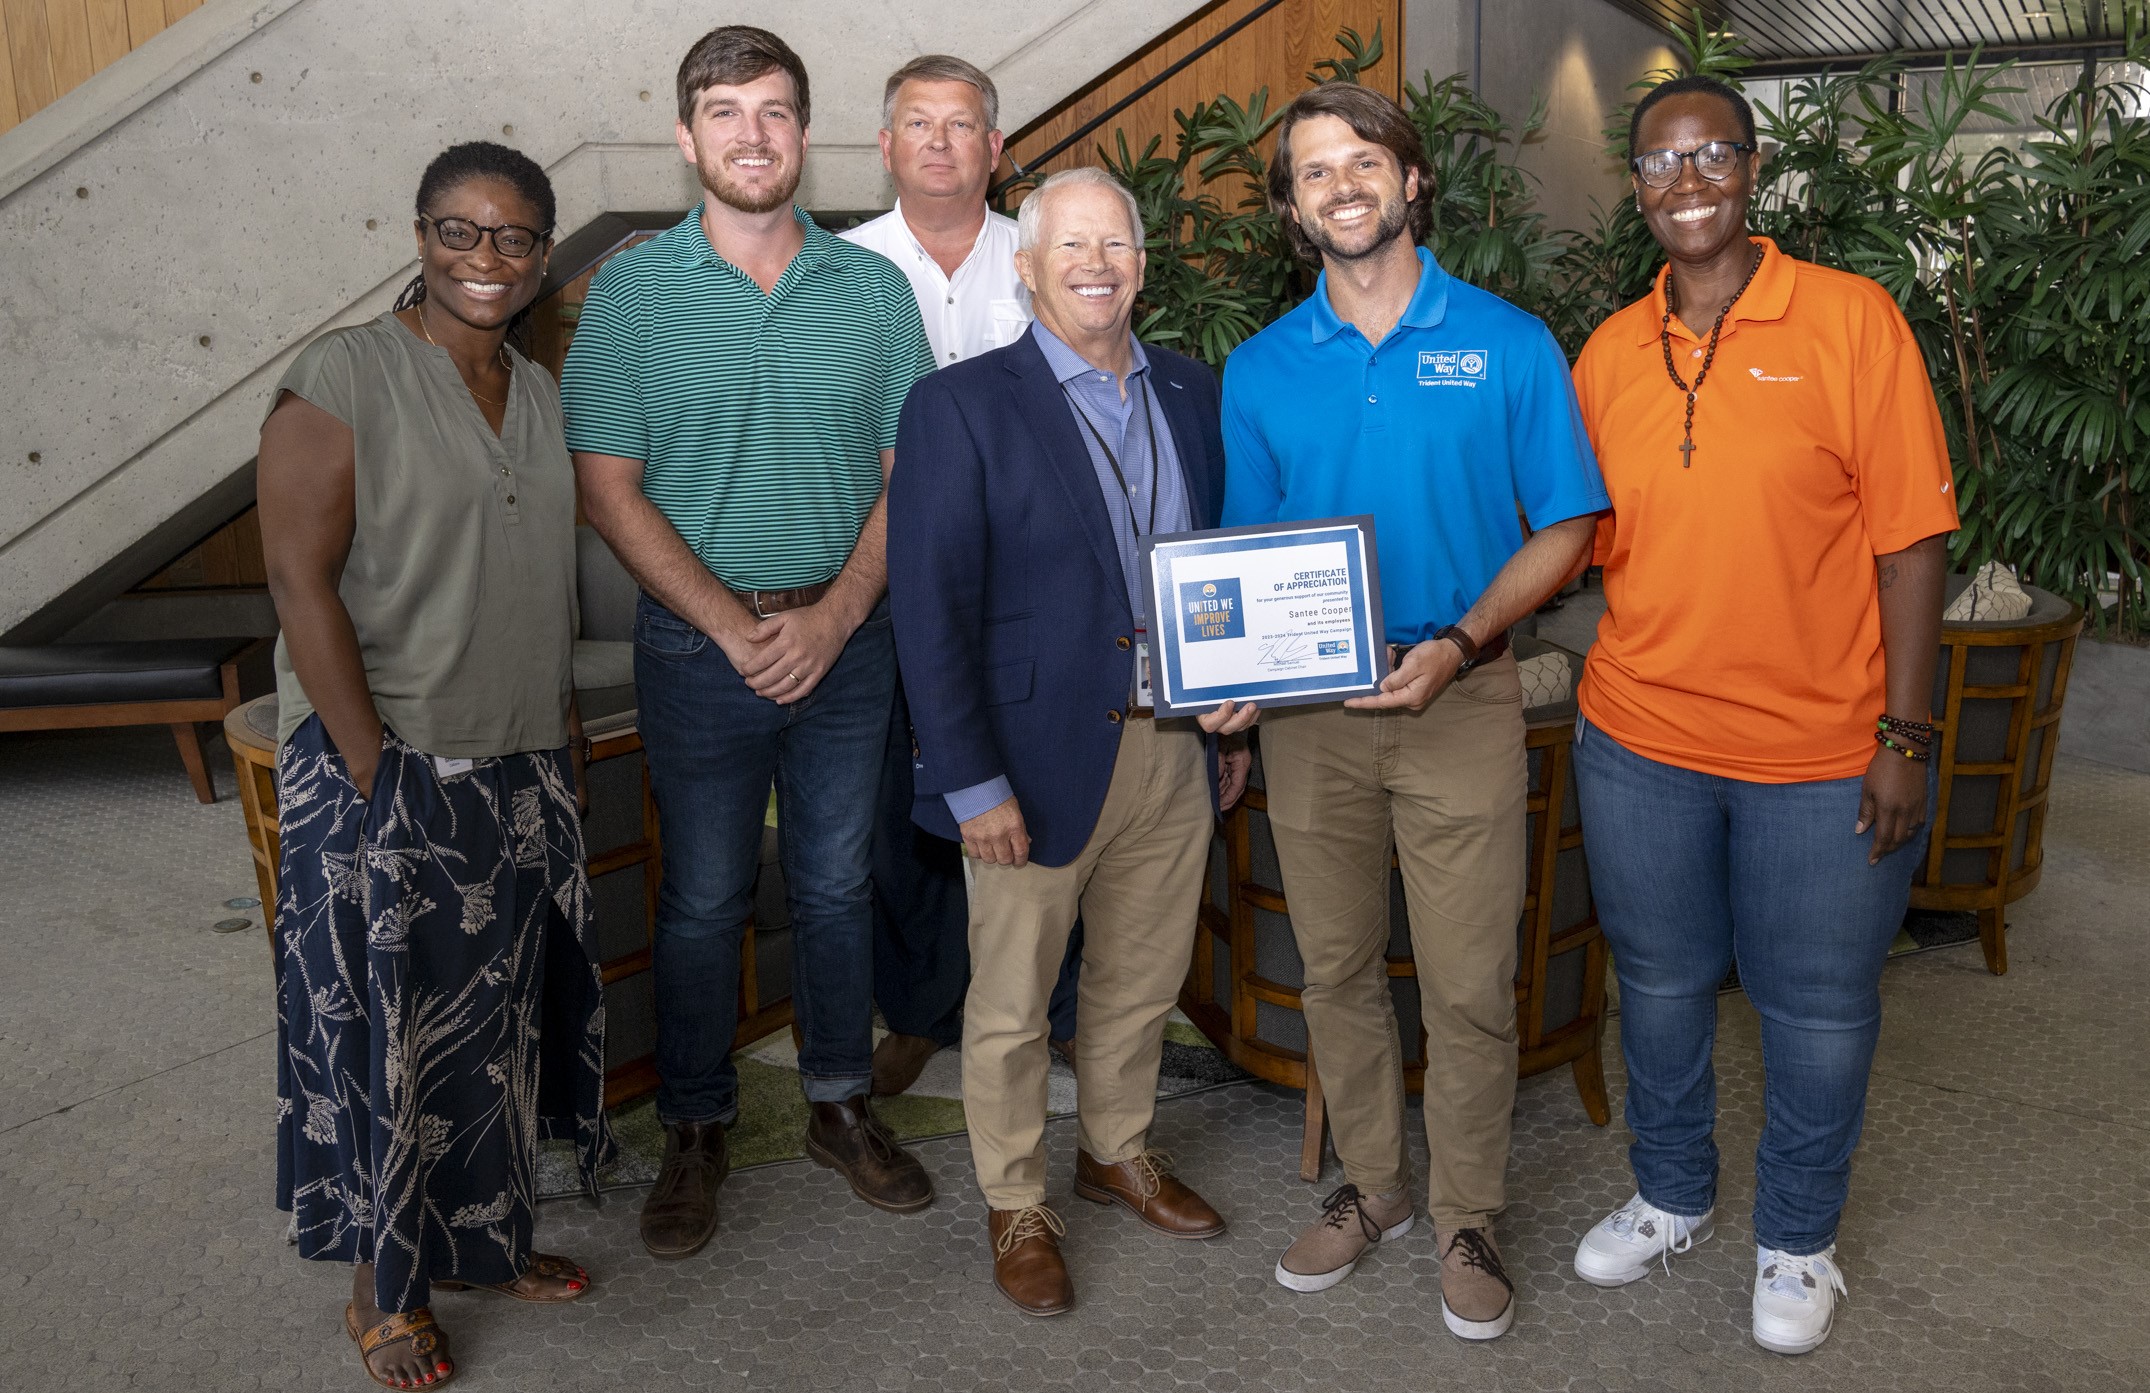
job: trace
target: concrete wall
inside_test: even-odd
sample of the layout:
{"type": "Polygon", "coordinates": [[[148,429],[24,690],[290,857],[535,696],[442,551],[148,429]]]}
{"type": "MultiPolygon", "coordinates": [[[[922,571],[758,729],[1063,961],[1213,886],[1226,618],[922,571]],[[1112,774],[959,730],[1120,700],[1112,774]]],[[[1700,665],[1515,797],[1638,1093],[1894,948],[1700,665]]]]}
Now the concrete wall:
{"type": "Polygon", "coordinates": [[[813,146],[800,198],[811,206],[858,209],[888,202],[875,140],[884,73],[918,51],[954,51],[988,68],[1001,88],[1003,126],[1015,129],[1195,9],[1199,0],[797,0],[777,8],[728,0],[531,0],[506,10],[491,0],[214,0],[0,139],[0,146],[0,634],[16,642],[53,637],[232,510],[271,386],[295,352],[323,329],[378,314],[413,272],[410,199],[423,164],[448,143],[486,137],[520,147],[549,168],[560,193],[560,228],[571,232],[601,211],[685,208],[698,190],[672,145],[673,73],[687,46],[710,27],[730,21],[772,23],[800,52],[813,78],[813,146]]]}
{"type": "Polygon", "coordinates": [[[1607,205],[1628,194],[1624,173],[1605,153],[1602,130],[1608,114],[1631,97],[1627,86],[1654,68],[1673,65],[1675,56],[1662,34],[1603,0],[1409,0],[1406,17],[1406,73],[1414,83],[1429,68],[1437,78],[1456,71],[1475,73],[1477,90],[1513,123],[1522,121],[1540,97],[1547,102],[1547,123],[1538,137],[1523,150],[1522,165],[1539,180],[1539,206],[1554,227],[1588,228],[1593,200],[1607,205]]]}

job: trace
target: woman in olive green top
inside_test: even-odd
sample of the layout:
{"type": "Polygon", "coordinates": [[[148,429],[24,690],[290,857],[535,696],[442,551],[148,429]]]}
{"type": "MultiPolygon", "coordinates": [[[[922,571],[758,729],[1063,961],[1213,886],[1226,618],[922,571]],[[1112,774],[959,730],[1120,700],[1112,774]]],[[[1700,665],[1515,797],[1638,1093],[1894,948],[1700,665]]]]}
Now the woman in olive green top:
{"type": "Polygon", "coordinates": [[[310,344],[283,378],[262,432],[257,482],[266,560],[279,620],[278,1204],[292,1213],[302,1256],[355,1264],[346,1326],[375,1382],[398,1389],[437,1386],[456,1372],[428,1305],[431,1288],[481,1287],[533,1302],[574,1300],[590,1288],[583,1268],[531,1250],[537,1142],[571,1140],[588,1183],[612,1149],[602,1114],[603,1021],[578,806],[582,776],[571,683],[575,492],[555,382],[505,343],[510,324],[537,296],[551,245],[554,193],[534,162],[498,144],[456,145],[428,166],[417,196],[421,272],[392,313],[310,344]]]}

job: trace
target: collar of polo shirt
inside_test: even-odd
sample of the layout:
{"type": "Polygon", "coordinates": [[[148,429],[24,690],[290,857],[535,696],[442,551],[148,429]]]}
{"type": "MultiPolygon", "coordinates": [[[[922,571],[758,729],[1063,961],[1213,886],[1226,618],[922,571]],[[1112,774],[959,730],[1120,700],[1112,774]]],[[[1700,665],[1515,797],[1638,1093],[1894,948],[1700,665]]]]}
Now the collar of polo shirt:
{"type": "MultiPolygon", "coordinates": [[[[1771,238],[1757,236],[1750,239],[1763,249],[1763,259],[1746,291],[1738,297],[1727,315],[1720,339],[1730,337],[1739,321],[1767,322],[1782,319],[1788,310],[1796,279],[1796,269],[1771,238]]],[[[1660,269],[1652,285],[1647,326],[1638,329],[1637,345],[1656,342],[1667,304],[1668,263],[1660,269]]],[[[1674,335],[1699,341],[1700,337],[1676,315],[1671,326],[1674,335]]]]}
{"type": "MultiPolygon", "coordinates": [[[[1399,321],[1399,327],[1424,328],[1441,324],[1446,317],[1450,276],[1424,247],[1416,249],[1422,272],[1412,297],[1399,321]]],[[[1327,292],[1327,276],[1325,270],[1318,279],[1312,302],[1312,338],[1315,343],[1326,342],[1350,326],[1336,315],[1327,292]]]]}

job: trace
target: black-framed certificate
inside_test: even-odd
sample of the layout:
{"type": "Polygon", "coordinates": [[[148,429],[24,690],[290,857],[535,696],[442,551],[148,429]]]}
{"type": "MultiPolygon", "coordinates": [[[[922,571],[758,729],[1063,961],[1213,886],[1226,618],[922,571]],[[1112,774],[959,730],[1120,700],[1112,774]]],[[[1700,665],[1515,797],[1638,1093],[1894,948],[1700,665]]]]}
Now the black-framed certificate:
{"type": "Polygon", "coordinates": [[[1388,672],[1373,518],[1364,516],[1152,536],[1141,539],[1141,577],[1154,630],[1149,689],[1158,716],[1186,715],[1213,709],[1227,699],[1271,706],[1331,702],[1375,692],[1388,672]]]}

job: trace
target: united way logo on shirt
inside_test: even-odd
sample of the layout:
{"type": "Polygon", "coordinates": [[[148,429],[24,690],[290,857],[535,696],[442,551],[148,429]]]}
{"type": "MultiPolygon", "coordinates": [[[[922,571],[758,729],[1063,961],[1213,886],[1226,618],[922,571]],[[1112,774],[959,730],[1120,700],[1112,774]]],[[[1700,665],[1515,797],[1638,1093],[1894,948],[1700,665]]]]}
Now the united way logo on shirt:
{"type": "Polygon", "coordinates": [[[1429,350],[1418,353],[1417,378],[1420,385],[1477,387],[1488,380],[1490,356],[1486,350],[1429,350]]]}
{"type": "Polygon", "coordinates": [[[1244,637],[1244,619],[1239,578],[1183,582],[1180,586],[1181,605],[1185,620],[1183,628],[1187,641],[1196,642],[1244,637]]]}

